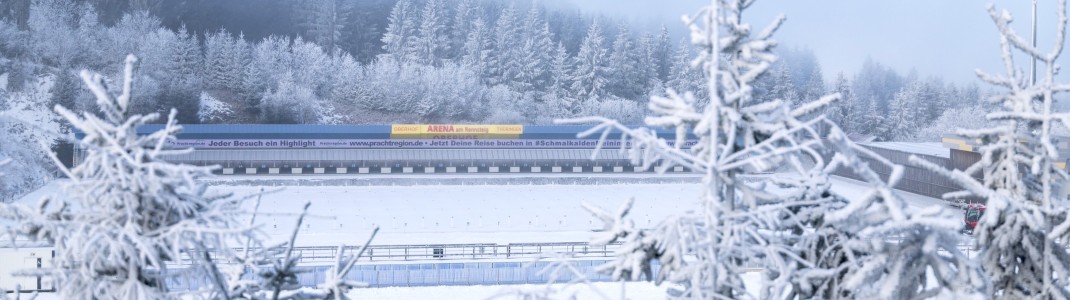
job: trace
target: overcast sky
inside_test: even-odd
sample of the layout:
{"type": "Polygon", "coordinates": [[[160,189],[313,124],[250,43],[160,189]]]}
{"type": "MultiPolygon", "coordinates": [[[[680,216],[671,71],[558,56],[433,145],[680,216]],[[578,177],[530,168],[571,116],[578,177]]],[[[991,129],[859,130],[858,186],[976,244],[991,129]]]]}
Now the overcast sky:
{"type": "MultiPolygon", "coordinates": [[[[850,75],[857,71],[865,60],[870,57],[905,74],[914,69],[922,76],[936,75],[958,83],[977,82],[974,70],[980,68],[991,73],[1004,73],[1000,59],[999,37],[985,8],[991,1],[943,0],[905,0],[883,1],[839,0],[759,0],[744,16],[745,20],[759,28],[765,27],[776,15],[783,13],[788,19],[775,37],[783,45],[811,48],[820,61],[827,81],[840,72],[850,75]]],[[[568,0],[584,10],[625,17],[633,20],[651,22],[680,27],[680,15],[692,13],[710,1],[682,0],[668,1],[648,0],[568,0]]],[[[1040,0],[1038,6],[1039,25],[1038,42],[1042,49],[1049,49],[1054,36],[1056,13],[1056,1],[1040,0]]],[[[1008,9],[1015,18],[1014,26],[1020,33],[1028,37],[1031,14],[1029,0],[994,0],[997,9],[1008,9]]]]}

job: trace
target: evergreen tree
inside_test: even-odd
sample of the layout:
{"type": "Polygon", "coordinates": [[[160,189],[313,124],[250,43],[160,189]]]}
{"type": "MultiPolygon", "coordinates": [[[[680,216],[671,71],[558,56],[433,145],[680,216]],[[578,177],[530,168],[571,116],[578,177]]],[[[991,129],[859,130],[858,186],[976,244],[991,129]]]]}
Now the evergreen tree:
{"type": "Polygon", "coordinates": [[[224,29],[219,31],[207,34],[205,44],[205,74],[207,87],[214,89],[226,89],[235,85],[238,78],[234,76],[231,67],[238,64],[232,61],[234,58],[232,39],[229,32],[224,29]]]}
{"type": "Polygon", "coordinates": [[[469,34],[473,29],[476,20],[482,18],[482,9],[478,2],[473,0],[461,0],[456,7],[451,30],[449,31],[451,40],[450,49],[453,54],[448,57],[455,58],[461,61],[466,54],[465,49],[469,34]]]}
{"type": "Polygon", "coordinates": [[[991,98],[1000,105],[990,109],[985,117],[994,123],[991,127],[974,130],[959,130],[956,134],[985,143],[977,149],[982,159],[965,169],[951,169],[911,156],[911,162],[952,180],[965,190],[946,194],[944,198],[978,197],[984,200],[986,207],[974,230],[974,246],[980,250],[976,259],[992,286],[992,299],[1070,299],[1070,255],[1065,248],[1070,236],[1070,203],[1063,192],[1070,178],[1059,164],[1065,160],[1058,152],[1053,135],[1055,129],[1065,130],[1069,125],[1070,113],[1053,111],[1053,105],[1059,95],[1066,92],[1065,83],[1056,82],[1059,66],[1057,61],[1064,48],[1064,37],[1068,21],[1066,1],[1059,1],[1055,44],[1048,50],[1035,47],[1013,30],[1011,13],[991,5],[987,9],[1000,35],[1002,59],[1007,74],[991,74],[978,71],[980,79],[1005,91],[991,98]],[[1038,76],[1034,82],[1028,78],[1017,63],[1029,59],[1037,61],[1038,76]]]}
{"type": "Polygon", "coordinates": [[[343,24],[341,46],[348,53],[352,55],[355,60],[367,64],[383,53],[383,38],[391,9],[395,4],[396,0],[363,0],[361,1],[349,1],[343,6],[346,23],[343,24]]]}
{"type": "Polygon", "coordinates": [[[347,10],[343,5],[342,0],[303,0],[297,4],[299,13],[302,20],[299,26],[304,30],[304,35],[308,40],[313,41],[326,50],[328,54],[333,55],[341,42],[342,36],[342,32],[347,21],[347,10]]]}
{"type": "Polygon", "coordinates": [[[861,112],[859,116],[863,120],[857,123],[858,127],[857,133],[868,134],[875,137],[882,134],[883,127],[885,123],[886,114],[881,112],[877,107],[877,101],[870,97],[869,99],[863,100],[861,104],[861,112]]]}
{"type": "Polygon", "coordinates": [[[425,5],[421,13],[420,24],[412,42],[416,51],[416,61],[422,64],[436,66],[440,64],[440,60],[446,57],[450,44],[446,24],[446,10],[441,0],[429,0],[425,5]]]}
{"type": "Polygon", "coordinates": [[[919,129],[919,123],[921,99],[924,92],[924,86],[919,83],[915,82],[908,85],[895,95],[891,104],[889,118],[885,120],[884,130],[879,137],[883,140],[902,140],[911,136],[919,129]]]}
{"type": "MultiPolygon", "coordinates": [[[[658,74],[659,63],[658,52],[662,46],[657,44],[656,36],[648,33],[643,35],[639,40],[637,44],[636,61],[635,59],[637,73],[636,78],[636,82],[639,86],[635,88],[637,92],[641,93],[638,98],[649,98],[642,96],[647,92],[653,90],[661,92],[664,89],[652,89],[651,87],[657,82],[661,82],[661,78],[658,74]]],[[[634,99],[641,101],[645,101],[648,99],[634,99]]]]}
{"type": "Polygon", "coordinates": [[[686,40],[681,40],[679,47],[677,48],[673,57],[666,87],[675,91],[690,91],[695,94],[697,99],[705,99],[706,90],[701,88],[703,80],[701,71],[691,67],[691,53],[689,45],[686,40]]]}
{"type": "Polygon", "coordinates": [[[520,36],[522,32],[517,20],[517,12],[514,6],[510,5],[509,7],[503,10],[495,24],[493,36],[494,47],[491,66],[493,79],[492,84],[503,84],[512,85],[514,79],[520,71],[518,50],[518,46],[521,41],[520,36]]]}
{"type": "Polygon", "coordinates": [[[522,43],[518,53],[518,72],[514,81],[514,90],[524,92],[539,90],[545,90],[549,75],[548,74],[554,48],[548,24],[541,17],[541,11],[538,7],[533,5],[526,16],[521,33],[522,43]]]}
{"type": "Polygon", "coordinates": [[[641,74],[636,47],[630,33],[625,25],[621,24],[618,28],[618,33],[611,47],[611,53],[608,59],[607,64],[609,72],[608,76],[607,89],[614,94],[621,98],[634,100],[644,93],[643,85],[638,78],[641,74]]]}
{"type": "Polygon", "coordinates": [[[160,100],[161,107],[165,112],[173,108],[178,111],[177,119],[184,123],[196,123],[199,106],[199,95],[203,89],[203,85],[201,73],[204,63],[198,39],[187,32],[185,27],[181,27],[172,45],[173,51],[166,68],[169,79],[165,81],[165,88],[160,100]]]}
{"type": "Polygon", "coordinates": [[[713,0],[693,21],[686,17],[696,46],[702,51],[696,62],[709,72],[706,87],[712,95],[701,110],[692,94],[669,92],[667,97],[653,97],[649,106],[655,115],[645,118],[646,126],[677,129],[676,141],[667,141],[647,128],[631,128],[616,120],[599,117],[575,119],[574,123],[599,123],[586,133],[603,138],[614,132],[631,145],[623,150],[644,167],[665,171],[678,164],[704,175],[701,204],[661,221],[651,228],[626,217],[632,210],[632,200],[612,211],[586,206],[606,226],[591,240],[594,245],[621,243],[621,250],[600,269],[615,280],[650,280],[675,283],[669,289],[669,298],[704,299],[848,299],[980,298],[986,295],[986,283],[964,254],[958,251],[954,224],[944,209],[912,210],[892,188],[900,176],[881,177],[873,169],[877,167],[900,175],[904,168],[881,159],[871,163],[858,158],[871,151],[844,139],[844,134],[832,125],[827,141],[818,135],[812,123],[824,121],[819,117],[807,122],[798,118],[829,104],[838,95],[830,95],[794,108],[783,102],[757,102],[749,85],[777,58],[770,52],[775,43],[768,40],[785,18],[779,18],[760,32],[741,22],[741,12],[754,2],[749,0],[713,0]],[[848,199],[830,191],[829,172],[842,167],[861,175],[868,190],[848,199]],[[767,170],[778,170],[782,175],[752,183],[739,178],[767,170]],[[688,151],[680,148],[685,133],[692,133],[700,140],[688,151]],[[744,274],[756,266],[762,280],[744,280],[744,274]],[[819,153],[826,144],[837,154],[828,160],[819,153]],[[785,191],[769,193],[774,186],[785,191]],[[894,235],[896,242],[885,240],[894,235]],[[655,274],[653,263],[660,265],[655,274]]]}
{"type": "Polygon", "coordinates": [[[672,67],[673,61],[672,59],[673,53],[669,32],[667,28],[663,25],[662,25],[654,43],[654,59],[653,63],[656,67],[657,77],[663,82],[668,82],[672,67]]]}
{"type": "Polygon", "coordinates": [[[781,100],[790,105],[795,106],[799,104],[800,98],[796,91],[796,88],[790,71],[785,64],[776,64],[770,75],[772,82],[772,87],[765,96],[759,95],[759,99],[764,101],[781,100]]]}
{"type": "Polygon", "coordinates": [[[577,54],[574,58],[574,66],[571,85],[572,97],[580,101],[589,101],[592,99],[596,99],[604,95],[604,90],[608,80],[609,72],[607,65],[606,51],[604,47],[604,41],[601,29],[597,22],[593,22],[590,26],[577,54]]]}
{"type": "Polygon", "coordinates": [[[852,89],[860,99],[872,99],[874,107],[880,113],[889,113],[889,104],[894,97],[895,93],[901,89],[905,82],[904,78],[893,70],[884,66],[877,62],[871,59],[867,59],[863,64],[862,68],[856,75],[854,79],[852,89]]]}
{"type": "Polygon", "coordinates": [[[806,79],[807,81],[802,83],[801,90],[801,94],[803,101],[808,101],[820,98],[821,96],[826,94],[826,87],[822,71],[820,65],[815,62],[814,63],[809,75],[806,79]]]}
{"type": "Polygon", "coordinates": [[[861,119],[859,115],[861,110],[850,89],[850,83],[845,74],[841,72],[837,76],[833,85],[834,92],[840,94],[841,100],[834,103],[827,114],[827,116],[831,121],[839,126],[845,132],[852,133],[856,133],[859,127],[858,123],[861,119]]]}
{"type": "Polygon", "coordinates": [[[486,83],[491,80],[492,72],[491,65],[492,59],[493,45],[491,41],[488,37],[489,32],[485,21],[480,17],[472,22],[472,28],[468,33],[464,47],[464,56],[461,62],[473,69],[480,78],[482,82],[486,83]]]}
{"type": "Polygon", "coordinates": [[[551,76],[551,81],[547,92],[552,99],[558,100],[561,105],[557,108],[559,116],[564,116],[569,115],[574,112],[573,107],[574,99],[569,98],[569,90],[571,83],[571,60],[563,44],[558,43],[554,53],[552,65],[550,72],[551,76]]]}
{"type": "Polygon", "coordinates": [[[401,0],[396,3],[388,18],[388,25],[382,38],[384,53],[397,61],[402,61],[409,58],[409,45],[416,31],[416,27],[412,10],[411,0],[401,0]]]}

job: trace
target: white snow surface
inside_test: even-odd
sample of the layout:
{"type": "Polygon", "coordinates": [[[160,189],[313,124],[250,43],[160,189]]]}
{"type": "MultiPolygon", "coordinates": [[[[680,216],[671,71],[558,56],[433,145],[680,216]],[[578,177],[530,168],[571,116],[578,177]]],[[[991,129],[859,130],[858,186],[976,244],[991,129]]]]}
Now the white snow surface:
{"type": "MultiPolygon", "coordinates": [[[[393,186],[301,186],[302,177],[281,177],[289,179],[292,186],[264,186],[266,190],[279,190],[264,195],[256,222],[275,241],[285,240],[291,232],[302,205],[306,202],[313,203],[296,242],[299,246],[319,246],[356,245],[364,241],[374,225],[382,227],[373,245],[484,243],[557,242],[585,242],[589,240],[593,229],[601,229],[602,224],[580,206],[584,202],[605,208],[616,208],[630,197],[636,198],[632,217],[638,226],[653,226],[666,217],[695,206],[701,195],[701,185],[693,183],[552,185],[429,185],[393,186]]],[[[833,191],[845,196],[859,195],[867,189],[861,182],[833,177],[833,191]]],[[[18,200],[25,204],[32,204],[45,195],[60,195],[62,180],[56,180],[18,200]]],[[[247,195],[256,193],[261,187],[223,183],[209,188],[215,191],[247,195]]],[[[943,200],[902,192],[903,197],[914,209],[943,204],[943,200]]],[[[255,201],[247,201],[246,205],[251,212],[255,201]]]]}
{"type": "MultiPolygon", "coordinates": [[[[462,300],[473,299],[522,299],[516,296],[516,291],[533,292],[546,290],[548,286],[544,284],[522,284],[520,285],[491,285],[403,287],[363,288],[352,289],[347,295],[350,299],[424,300],[432,297],[439,299],[462,300]]],[[[555,299],[571,299],[566,296],[575,295],[577,299],[665,299],[668,284],[657,286],[653,282],[639,281],[637,282],[595,282],[590,285],[578,284],[571,285],[561,284],[549,285],[557,292],[549,295],[555,299]]],[[[743,274],[744,281],[747,283],[748,291],[755,296],[759,291],[760,273],[756,272],[743,274]]],[[[60,299],[56,293],[39,293],[36,299],[43,300],[60,299]]]]}

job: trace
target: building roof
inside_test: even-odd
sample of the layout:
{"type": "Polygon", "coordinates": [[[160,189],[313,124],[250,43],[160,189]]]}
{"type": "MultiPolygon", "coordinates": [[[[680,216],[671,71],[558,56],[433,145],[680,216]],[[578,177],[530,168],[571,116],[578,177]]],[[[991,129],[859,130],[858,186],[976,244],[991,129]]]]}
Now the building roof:
{"type": "MultiPolygon", "coordinates": [[[[269,161],[309,162],[324,161],[344,162],[363,161],[402,161],[421,162],[440,161],[488,161],[501,160],[505,161],[518,160],[532,161],[537,160],[569,160],[582,161],[589,160],[594,152],[590,149],[259,149],[238,151],[228,150],[199,150],[181,154],[170,154],[163,157],[169,161],[197,164],[201,162],[246,162],[269,161]]],[[[614,149],[598,150],[598,160],[628,160],[626,154],[614,149]]]]}
{"type": "MultiPolygon", "coordinates": [[[[282,139],[291,138],[314,139],[390,139],[392,125],[334,125],[312,124],[184,124],[181,132],[177,135],[177,139],[282,139]]],[[[575,138],[577,134],[591,128],[594,125],[523,125],[523,131],[520,138],[527,139],[562,139],[575,138]]],[[[137,128],[138,134],[146,134],[157,131],[163,128],[163,124],[148,124],[137,128]]],[[[670,139],[675,138],[675,131],[666,129],[655,129],[659,137],[670,139]]],[[[613,132],[607,138],[614,139],[619,139],[619,132],[613,132]]],[[[80,139],[85,135],[79,131],[75,130],[75,137],[80,139]]],[[[597,134],[586,138],[597,139],[597,134]]],[[[690,139],[696,138],[689,134],[690,139]]]]}
{"type": "Polygon", "coordinates": [[[869,143],[863,143],[863,145],[879,148],[904,152],[908,153],[926,155],[945,158],[950,158],[950,150],[941,143],[935,142],[924,142],[920,143],[908,142],[871,142],[869,143]]]}

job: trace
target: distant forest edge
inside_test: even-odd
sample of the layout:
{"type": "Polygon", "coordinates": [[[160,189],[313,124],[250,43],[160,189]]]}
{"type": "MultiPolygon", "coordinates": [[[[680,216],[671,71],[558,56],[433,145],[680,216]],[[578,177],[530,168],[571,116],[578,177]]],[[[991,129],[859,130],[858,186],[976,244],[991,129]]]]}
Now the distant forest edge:
{"type": "MultiPolygon", "coordinates": [[[[177,107],[182,123],[320,123],[324,124],[455,123],[509,123],[546,124],[554,119],[596,114],[632,123],[641,123],[650,96],[665,94],[667,89],[701,92],[706,75],[690,66],[693,50],[684,38],[674,38],[666,28],[678,27],[678,23],[645,29],[618,19],[567,8],[543,6],[540,2],[473,0],[327,0],[323,1],[245,0],[221,1],[97,0],[14,0],[0,3],[0,93],[20,95],[3,97],[37,103],[60,104],[80,111],[93,107],[91,94],[80,86],[77,74],[80,69],[100,70],[117,80],[123,54],[132,53],[139,57],[135,94],[136,113],[161,112],[177,107]]],[[[847,131],[881,140],[937,141],[940,135],[959,125],[978,127],[986,125],[979,104],[984,96],[976,85],[961,86],[916,74],[903,75],[874,61],[867,61],[852,79],[840,74],[827,81],[812,51],[781,46],[778,64],[754,86],[760,100],[781,99],[798,104],[829,92],[840,92],[845,98],[824,112],[847,131]]],[[[0,104],[4,111],[17,105],[0,104]]]]}

